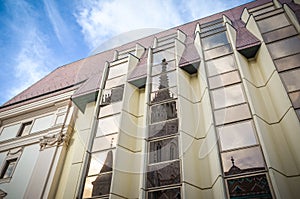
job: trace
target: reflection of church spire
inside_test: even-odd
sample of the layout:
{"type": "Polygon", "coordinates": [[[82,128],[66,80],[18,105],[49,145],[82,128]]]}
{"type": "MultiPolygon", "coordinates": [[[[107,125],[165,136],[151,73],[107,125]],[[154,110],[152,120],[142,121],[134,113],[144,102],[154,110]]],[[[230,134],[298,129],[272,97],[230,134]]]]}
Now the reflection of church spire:
{"type": "Polygon", "coordinates": [[[156,102],[166,100],[172,98],[172,96],[170,94],[169,88],[169,84],[168,73],[166,73],[167,69],[168,62],[167,64],[166,59],[163,59],[161,63],[162,69],[162,71],[159,78],[159,89],[160,90],[156,91],[154,99],[153,98],[152,102],[156,102]]]}
{"type": "MultiPolygon", "coordinates": [[[[93,185],[92,196],[98,196],[102,195],[109,194],[111,183],[112,175],[111,170],[112,172],[113,160],[113,153],[110,149],[110,151],[108,151],[106,159],[99,173],[99,175],[92,183],[93,185]]],[[[113,143],[113,140],[112,141],[113,143]]],[[[112,146],[112,143],[111,144],[112,146]]]]}

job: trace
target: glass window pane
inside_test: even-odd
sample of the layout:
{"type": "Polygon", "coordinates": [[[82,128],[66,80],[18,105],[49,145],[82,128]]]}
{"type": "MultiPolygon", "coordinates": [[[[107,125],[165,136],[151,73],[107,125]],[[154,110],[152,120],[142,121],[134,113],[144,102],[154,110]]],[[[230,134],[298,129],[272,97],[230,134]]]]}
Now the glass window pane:
{"type": "Polygon", "coordinates": [[[177,118],[177,108],[176,101],[172,101],[172,102],[165,103],[157,105],[155,105],[151,106],[151,123],[159,122],[171,119],[177,118]]]}
{"type": "Polygon", "coordinates": [[[126,77],[125,75],[123,76],[117,77],[106,81],[105,85],[105,89],[108,89],[122,85],[126,81],[126,77]]]}
{"type": "Polygon", "coordinates": [[[0,136],[0,141],[6,140],[12,138],[16,137],[17,134],[20,128],[21,124],[16,124],[14,125],[8,126],[3,128],[0,136]]]}
{"type": "Polygon", "coordinates": [[[292,26],[287,26],[289,27],[285,27],[278,30],[273,30],[275,31],[269,32],[264,34],[263,37],[266,43],[274,42],[274,41],[282,39],[298,34],[297,30],[292,26]]]}
{"type": "Polygon", "coordinates": [[[89,176],[93,175],[97,175],[101,173],[111,172],[112,170],[113,162],[113,158],[115,151],[110,150],[108,151],[101,151],[103,152],[92,153],[92,155],[89,168],[88,175],[89,176]]]}
{"type": "Polygon", "coordinates": [[[100,137],[96,137],[94,140],[93,145],[92,152],[99,151],[111,148],[112,147],[116,147],[118,136],[117,134],[111,134],[113,135],[109,135],[100,137]]]}
{"type": "Polygon", "coordinates": [[[223,18],[221,18],[208,22],[201,24],[200,25],[202,31],[203,29],[208,27],[211,26],[215,25],[216,24],[221,24],[219,23],[223,24],[223,18]]]}
{"type": "Polygon", "coordinates": [[[177,159],[179,158],[178,145],[178,139],[176,136],[175,138],[165,139],[158,141],[153,141],[148,144],[150,144],[149,163],[155,163],[160,162],[177,159]]]}
{"type": "Polygon", "coordinates": [[[170,39],[161,40],[163,41],[158,41],[158,45],[156,46],[162,46],[166,44],[174,43],[175,39],[176,38],[168,38],[170,39]]]}
{"type": "MultiPolygon", "coordinates": [[[[159,74],[163,72],[163,68],[161,64],[159,64],[152,67],[152,74],[153,76],[159,74]]],[[[168,62],[168,65],[167,63],[166,68],[164,72],[170,71],[175,69],[175,60],[173,61],[168,62]]]]}
{"type": "Polygon", "coordinates": [[[235,63],[233,55],[227,55],[229,56],[222,57],[217,59],[211,60],[206,63],[208,74],[210,76],[216,75],[227,72],[231,71],[236,69],[235,63]]]}
{"type": "Polygon", "coordinates": [[[259,14],[265,13],[276,9],[275,8],[274,6],[271,6],[260,10],[258,10],[252,13],[254,16],[261,15],[259,14]]]}
{"type": "Polygon", "coordinates": [[[148,199],[172,199],[170,198],[175,199],[180,199],[181,197],[180,188],[173,188],[171,189],[165,189],[156,191],[148,192],[148,199]]]}
{"type": "Polygon", "coordinates": [[[227,36],[225,31],[217,34],[214,34],[214,35],[203,38],[202,41],[203,48],[204,50],[213,48],[219,46],[227,44],[228,42],[227,36]]]}
{"type": "Polygon", "coordinates": [[[178,119],[174,119],[176,120],[172,120],[164,122],[153,124],[149,126],[149,138],[159,137],[169,135],[176,134],[178,131],[178,119]]]}
{"type": "Polygon", "coordinates": [[[300,68],[292,70],[291,70],[284,72],[280,73],[280,75],[286,87],[289,92],[299,90],[300,88],[300,68]]]}
{"type": "Polygon", "coordinates": [[[102,106],[100,109],[100,111],[99,118],[111,115],[116,114],[120,112],[121,112],[122,106],[123,105],[122,101],[120,102],[113,103],[105,106],[102,106]]]}
{"type": "Polygon", "coordinates": [[[232,179],[227,180],[227,185],[230,198],[245,198],[243,199],[258,198],[271,199],[273,198],[269,186],[267,178],[265,174],[259,174],[261,175],[257,175],[244,177],[232,179]]]}
{"type": "Polygon", "coordinates": [[[214,48],[210,50],[208,50],[204,52],[205,58],[207,60],[212,59],[218,57],[220,57],[227,54],[231,53],[232,51],[230,44],[226,44],[228,45],[219,46],[221,47],[214,48]]]}
{"type": "Polygon", "coordinates": [[[236,84],[236,85],[225,87],[218,89],[212,91],[212,95],[213,99],[214,107],[216,109],[233,105],[242,103],[246,101],[245,99],[241,85],[242,84],[236,84]]]}
{"type": "Polygon", "coordinates": [[[275,59],[279,58],[293,54],[299,53],[300,51],[300,38],[299,36],[296,36],[292,37],[282,40],[269,44],[268,45],[269,51],[273,58],[275,59]]]}
{"type": "Polygon", "coordinates": [[[172,162],[161,164],[159,164],[148,166],[147,179],[147,188],[157,187],[162,186],[181,183],[180,182],[180,166],[179,161],[174,161],[176,162],[172,162]]]}
{"type": "Polygon", "coordinates": [[[298,110],[295,110],[299,120],[300,120],[300,109],[296,109],[298,110]]]}
{"type": "Polygon", "coordinates": [[[231,72],[216,76],[208,78],[210,87],[212,89],[217,88],[222,86],[226,86],[232,84],[237,83],[241,81],[238,71],[234,71],[232,72],[231,72]]]}
{"type": "Polygon", "coordinates": [[[162,101],[176,99],[178,97],[177,94],[177,87],[172,87],[174,88],[170,88],[158,90],[154,92],[151,93],[151,103],[162,102],[162,101]]]}
{"type": "Polygon", "coordinates": [[[249,109],[248,104],[241,104],[243,105],[239,105],[218,110],[214,112],[216,123],[216,125],[224,124],[232,122],[244,120],[252,117],[249,109]]]}
{"type": "Polygon", "coordinates": [[[262,20],[257,22],[259,27],[261,31],[261,33],[263,33],[276,29],[286,26],[290,25],[290,23],[286,16],[282,13],[283,14],[276,15],[262,20]]]}
{"type": "Polygon", "coordinates": [[[225,175],[232,175],[251,172],[257,171],[266,169],[265,168],[264,160],[262,154],[262,153],[259,147],[252,147],[250,148],[242,149],[229,152],[222,153],[221,156],[222,158],[223,168],[225,175]]]}
{"type": "Polygon", "coordinates": [[[255,135],[254,127],[252,122],[250,121],[245,121],[247,122],[242,122],[229,125],[225,125],[218,128],[218,131],[221,149],[222,151],[236,148],[249,146],[257,144],[257,141],[255,135]]]}
{"type": "Polygon", "coordinates": [[[298,108],[300,108],[300,91],[296,91],[298,92],[289,93],[290,98],[295,109],[298,108]]]}
{"type": "Polygon", "coordinates": [[[201,26],[201,33],[202,33],[218,28],[223,27],[223,22],[219,23],[217,23],[210,26],[204,27],[202,28],[201,26]]]}
{"type": "Polygon", "coordinates": [[[175,50],[174,48],[171,48],[167,49],[157,52],[153,54],[153,65],[160,64],[164,58],[165,60],[166,58],[166,61],[174,60],[175,58],[175,50]]]}
{"type": "Polygon", "coordinates": [[[122,100],[123,96],[124,89],[124,85],[125,84],[121,85],[120,86],[109,89],[107,89],[103,90],[101,105],[107,105],[111,103],[117,102],[122,100]]]}
{"type": "Polygon", "coordinates": [[[210,27],[212,28],[217,28],[215,29],[211,29],[210,31],[204,32],[202,29],[201,37],[205,37],[209,35],[215,34],[219,32],[225,31],[226,29],[226,27],[221,24],[220,24],[219,28],[215,27],[210,27]]]}
{"type": "Polygon", "coordinates": [[[103,196],[109,194],[110,190],[112,175],[112,173],[107,173],[98,176],[88,177],[87,176],[84,188],[83,198],[89,198],[97,196],[103,196]]]}
{"type": "Polygon", "coordinates": [[[118,115],[115,115],[99,119],[97,132],[96,137],[103,135],[105,135],[115,133],[119,131],[120,114],[116,114],[118,115]]]}
{"type": "Polygon", "coordinates": [[[279,72],[287,70],[298,67],[300,66],[300,54],[298,54],[290,56],[275,60],[274,62],[279,72]]]}
{"type": "Polygon", "coordinates": [[[50,115],[44,117],[38,118],[34,121],[31,131],[31,133],[33,133],[47,129],[51,127],[54,119],[54,114],[50,115]]]}
{"type": "Polygon", "coordinates": [[[177,85],[176,71],[172,71],[174,72],[164,73],[163,73],[159,75],[152,77],[152,92],[157,90],[166,88],[171,87],[173,87],[177,85]]]}
{"type": "Polygon", "coordinates": [[[108,79],[111,79],[115,77],[123,75],[127,73],[127,67],[128,63],[126,62],[124,63],[109,67],[109,72],[108,79]]]}

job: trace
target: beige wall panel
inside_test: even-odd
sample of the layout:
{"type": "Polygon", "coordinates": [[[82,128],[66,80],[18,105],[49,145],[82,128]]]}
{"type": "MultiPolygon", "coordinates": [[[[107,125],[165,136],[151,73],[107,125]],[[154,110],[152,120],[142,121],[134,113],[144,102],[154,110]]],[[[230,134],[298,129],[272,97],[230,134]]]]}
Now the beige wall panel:
{"type": "Polygon", "coordinates": [[[286,138],[286,133],[280,124],[269,125],[263,121],[259,118],[255,116],[254,119],[257,126],[257,130],[265,156],[267,162],[267,166],[275,169],[281,172],[285,175],[299,175],[299,171],[295,158],[291,152],[289,144],[286,138]]]}
{"type": "Polygon", "coordinates": [[[70,199],[75,198],[76,189],[78,185],[79,181],[80,174],[81,172],[81,168],[82,164],[80,162],[79,164],[75,164],[71,165],[68,175],[66,183],[64,190],[61,190],[61,194],[57,194],[56,197],[58,199],[63,199],[67,198],[70,199]]]}
{"type": "Polygon", "coordinates": [[[0,188],[8,194],[5,198],[12,199],[19,198],[23,198],[32,175],[35,171],[34,168],[36,164],[39,152],[39,145],[32,145],[24,148],[16,167],[11,180],[9,183],[6,183],[0,184],[0,188]]]}
{"type": "Polygon", "coordinates": [[[181,121],[180,120],[179,130],[183,131],[187,133],[193,137],[197,137],[196,133],[198,132],[196,131],[195,130],[195,124],[197,124],[198,123],[197,118],[193,118],[194,114],[194,111],[198,112],[197,111],[199,110],[195,110],[193,109],[196,108],[191,102],[180,96],[178,96],[178,115],[181,121]]]}
{"type": "Polygon", "coordinates": [[[202,190],[196,187],[190,185],[186,183],[183,183],[182,188],[182,195],[183,199],[211,199],[213,198],[212,191],[213,190],[209,189],[202,190]]]}

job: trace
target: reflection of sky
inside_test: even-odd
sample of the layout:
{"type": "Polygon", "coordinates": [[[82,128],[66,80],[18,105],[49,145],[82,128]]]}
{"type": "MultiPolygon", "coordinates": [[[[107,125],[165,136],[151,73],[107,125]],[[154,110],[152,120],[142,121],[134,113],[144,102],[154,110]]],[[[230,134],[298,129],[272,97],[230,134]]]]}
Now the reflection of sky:
{"type": "Polygon", "coordinates": [[[228,106],[241,103],[245,101],[242,89],[240,84],[237,84],[233,86],[226,87],[212,91],[214,102],[213,100],[215,108],[219,108],[228,106]]]}
{"type": "Polygon", "coordinates": [[[104,152],[96,153],[92,155],[90,166],[89,170],[88,175],[94,175],[99,174],[100,171],[103,166],[107,155],[107,151],[104,152]]]}
{"type": "Polygon", "coordinates": [[[206,37],[203,39],[202,40],[203,44],[203,48],[205,49],[209,49],[215,47],[228,43],[227,36],[226,37],[226,32],[222,32],[222,33],[215,34],[212,36],[206,37]]]}
{"type": "Polygon", "coordinates": [[[119,128],[119,124],[120,114],[112,116],[105,118],[99,119],[98,127],[97,136],[102,135],[104,135],[112,133],[118,132],[119,128]]]}
{"type": "Polygon", "coordinates": [[[252,125],[253,124],[249,121],[245,122],[239,123],[238,124],[230,125],[223,126],[218,129],[220,140],[222,150],[226,150],[253,145],[257,143],[252,125]]]}
{"type": "Polygon", "coordinates": [[[210,76],[219,74],[233,70],[236,68],[234,62],[233,56],[232,55],[228,55],[230,56],[227,56],[213,60],[207,62],[207,67],[209,75],[210,76]]]}
{"type": "Polygon", "coordinates": [[[258,167],[264,167],[264,162],[261,151],[260,151],[259,147],[253,147],[251,148],[243,149],[235,151],[224,153],[222,155],[223,167],[225,172],[227,172],[231,167],[232,166],[231,157],[233,157],[235,162],[235,166],[239,167],[240,169],[244,169],[258,167]]]}
{"type": "Polygon", "coordinates": [[[113,66],[109,68],[109,72],[108,79],[111,79],[115,77],[123,75],[127,73],[128,63],[129,62],[127,62],[113,66]]]}
{"type": "Polygon", "coordinates": [[[161,51],[158,52],[153,54],[153,65],[161,63],[163,59],[166,59],[166,61],[175,59],[175,49],[173,48],[169,48],[171,49],[168,49],[161,51]]]}

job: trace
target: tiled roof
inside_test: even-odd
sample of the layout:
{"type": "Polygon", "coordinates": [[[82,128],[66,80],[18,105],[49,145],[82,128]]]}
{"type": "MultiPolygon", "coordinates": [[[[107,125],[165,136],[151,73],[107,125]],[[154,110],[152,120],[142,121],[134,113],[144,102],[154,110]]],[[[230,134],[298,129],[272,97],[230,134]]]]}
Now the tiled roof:
{"type": "MultiPolygon", "coordinates": [[[[194,38],[194,33],[197,23],[201,24],[215,20],[225,15],[233,22],[233,26],[237,31],[237,48],[243,48],[256,43],[260,41],[246,29],[244,23],[240,20],[244,7],[251,8],[272,1],[270,0],[259,0],[225,11],[179,26],[173,28],[126,44],[121,46],[83,59],[60,67],[55,70],[42,79],[7,102],[0,108],[2,109],[8,106],[19,106],[32,100],[66,88],[70,89],[74,85],[81,83],[81,87],[76,92],[74,96],[79,96],[93,92],[98,89],[101,76],[106,61],[112,61],[114,52],[116,50],[122,50],[134,47],[137,42],[146,48],[146,49],[152,46],[154,37],[161,37],[173,33],[178,29],[185,33],[188,38],[193,38],[194,38]]],[[[133,79],[146,76],[147,50],[140,60],[139,64],[129,75],[129,79],[133,79]]],[[[185,60],[181,60],[188,63],[194,59],[198,59],[198,55],[185,51],[184,54],[185,60]]],[[[297,16],[299,17],[300,7],[291,2],[293,0],[282,0],[280,1],[289,4],[287,5],[293,4],[297,16]]],[[[186,43],[187,46],[187,50],[194,47],[186,43]]],[[[191,42],[187,38],[186,42],[191,42]]]]}

